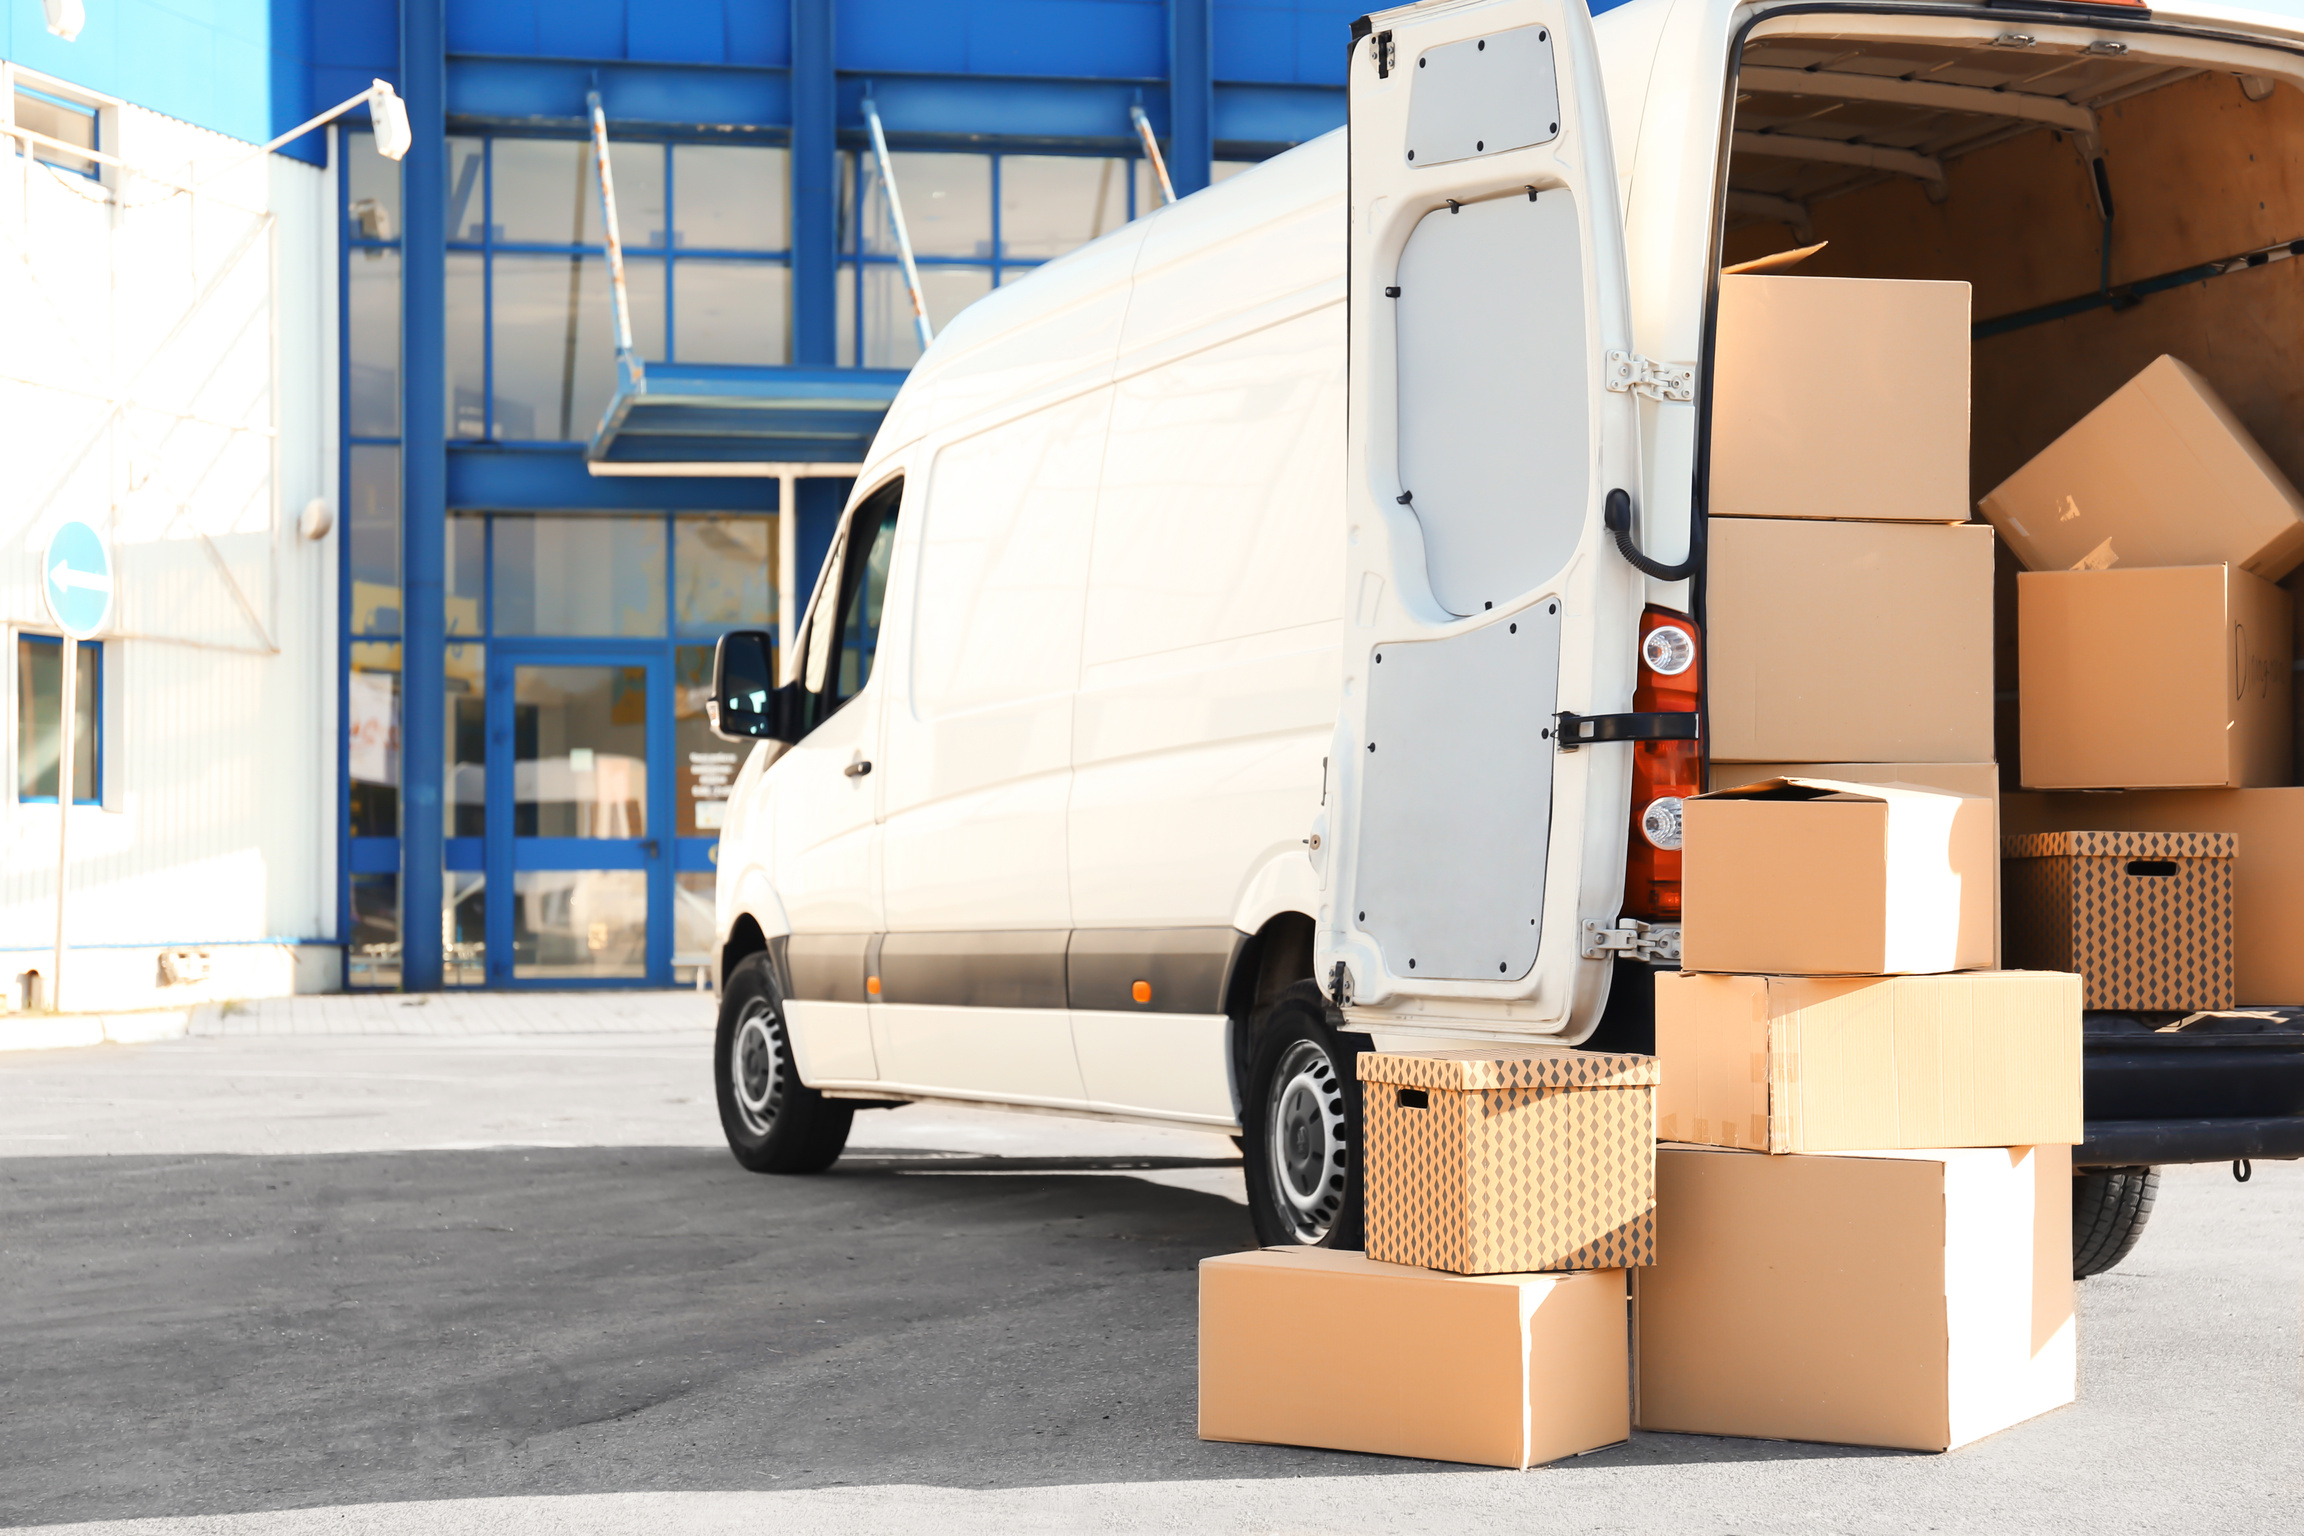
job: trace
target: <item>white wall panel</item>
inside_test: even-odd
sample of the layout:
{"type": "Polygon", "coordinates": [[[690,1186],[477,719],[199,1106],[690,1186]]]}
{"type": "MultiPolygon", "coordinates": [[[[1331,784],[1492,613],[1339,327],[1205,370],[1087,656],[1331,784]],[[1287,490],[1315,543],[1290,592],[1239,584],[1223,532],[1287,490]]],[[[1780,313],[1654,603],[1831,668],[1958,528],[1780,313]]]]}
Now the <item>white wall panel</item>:
{"type": "Polygon", "coordinates": [[[79,517],[108,531],[122,585],[106,647],[103,806],[73,809],[70,938],[76,944],[198,945],[334,937],[334,719],[336,538],[302,539],[297,517],[314,496],[334,502],[333,226],[328,174],[275,155],[225,171],[249,146],[128,106],[111,149],[134,167],[99,183],[0,154],[0,519],[0,625],[6,626],[5,795],[0,797],[0,951],[37,952],[52,940],[57,809],[15,801],[15,633],[51,632],[39,590],[38,557],[57,523],[79,517]]]}

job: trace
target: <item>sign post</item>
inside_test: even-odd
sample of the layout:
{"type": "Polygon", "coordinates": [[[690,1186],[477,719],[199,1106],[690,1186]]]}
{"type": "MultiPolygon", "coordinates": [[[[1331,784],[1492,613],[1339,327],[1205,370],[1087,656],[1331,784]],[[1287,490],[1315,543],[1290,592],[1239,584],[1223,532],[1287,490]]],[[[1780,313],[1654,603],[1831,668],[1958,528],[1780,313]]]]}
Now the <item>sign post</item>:
{"type": "Polygon", "coordinates": [[[51,537],[42,560],[43,590],[49,612],[62,633],[57,797],[59,814],[55,942],[46,1002],[50,1013],[62,1011],[61,975],[66,945],[66,909],[68,878],[68,832],[76,778],[77,656],[79,642],[101,632],[110,618],[115,586],[109,552],[100,534],[85,522],[73,521],[61,525],[51,537]]]}

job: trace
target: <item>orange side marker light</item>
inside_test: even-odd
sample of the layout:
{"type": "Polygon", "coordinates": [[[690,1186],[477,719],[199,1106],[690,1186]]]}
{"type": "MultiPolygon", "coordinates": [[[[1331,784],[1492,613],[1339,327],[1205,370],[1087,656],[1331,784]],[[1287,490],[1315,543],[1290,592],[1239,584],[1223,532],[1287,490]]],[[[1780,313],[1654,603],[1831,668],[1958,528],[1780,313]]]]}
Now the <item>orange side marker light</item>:
{"type": "Polygon", "coordinates": [[[1132,984],[1131,995],[1135,1002],[1141,1004],[1150,1003],[1152,995],[1151,984],[1145,980],[1137,980],[1132,984]]]}

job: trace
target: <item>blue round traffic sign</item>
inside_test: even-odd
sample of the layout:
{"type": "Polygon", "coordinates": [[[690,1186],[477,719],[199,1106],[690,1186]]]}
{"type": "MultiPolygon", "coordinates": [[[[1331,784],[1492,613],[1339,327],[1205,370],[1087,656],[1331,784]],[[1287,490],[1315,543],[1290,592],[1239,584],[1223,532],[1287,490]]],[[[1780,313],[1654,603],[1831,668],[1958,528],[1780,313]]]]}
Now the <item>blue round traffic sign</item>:
{"type": "Polygon", "coordinates": [[[115,583],[109,552],[101,535],[87,523],[72,520],[59,527],[49,541],[42,562],[43,590],[49,612],[60,628],[76,639],[88,639],[104,627],[111,613],[115,583]]]}

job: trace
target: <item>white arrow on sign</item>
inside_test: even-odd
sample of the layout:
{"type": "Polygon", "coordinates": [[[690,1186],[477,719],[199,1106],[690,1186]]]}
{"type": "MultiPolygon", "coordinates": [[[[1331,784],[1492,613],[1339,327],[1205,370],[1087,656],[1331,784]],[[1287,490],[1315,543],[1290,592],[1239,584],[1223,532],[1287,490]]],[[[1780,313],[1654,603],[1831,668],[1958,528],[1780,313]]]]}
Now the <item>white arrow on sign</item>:
{"type": "Polygon", "coordinates": [[[60,562],[49,572],[49,579],[59,590],[80,589],[110,593],[113,589],[113,581],[108,573],[79,571],[60,562]]]}

